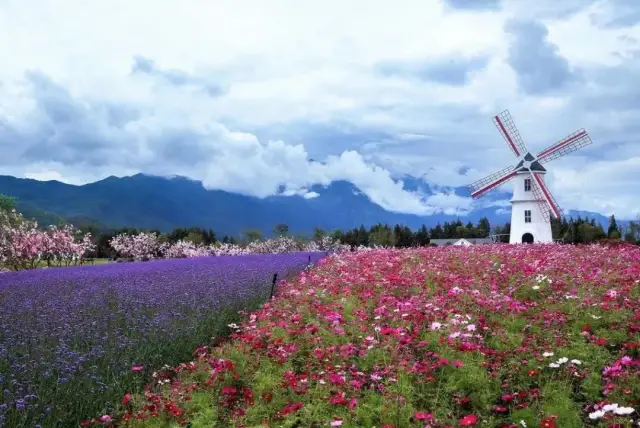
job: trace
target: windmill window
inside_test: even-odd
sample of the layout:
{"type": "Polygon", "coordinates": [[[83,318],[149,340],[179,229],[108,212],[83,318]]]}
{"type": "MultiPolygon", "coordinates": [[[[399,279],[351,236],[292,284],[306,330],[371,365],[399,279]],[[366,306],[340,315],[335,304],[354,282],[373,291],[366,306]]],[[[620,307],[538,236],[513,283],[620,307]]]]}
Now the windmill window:
{"type": "Polygon", "coordinates": [[[531,179],[528,178],[524,180],[524,190],[528,192],[529,191],[531,191],[531,179]]]}
{"type": "Polygon", "coordinates": [[[525,219],[525,223],[531,223],[531,210],[525,210],[524,213],[525,219]]]}

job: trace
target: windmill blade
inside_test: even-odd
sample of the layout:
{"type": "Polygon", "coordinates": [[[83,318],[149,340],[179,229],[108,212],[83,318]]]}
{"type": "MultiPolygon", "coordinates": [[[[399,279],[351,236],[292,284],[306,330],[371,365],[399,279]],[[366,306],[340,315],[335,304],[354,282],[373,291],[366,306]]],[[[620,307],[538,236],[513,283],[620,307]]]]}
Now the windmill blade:
{"type": "Polygon", "coordinates": [[[556,218],[560,218],[563,214],[559,206],[544,182],[540,174],[536,173],[530,172],[532,177],[532,190],[537,201],[543,216],[546,222],[550,222],[550,218],[549,214],[552,214],[556,218]]]}
{"type": "Polygon", "coordinates": [[[512,166],[504,168],[504,169],[471,184],[467,186],[470,191],[473,198],[477,198],[497,188],[515,177],[517,173],[512,166]]]}
{"type": "Polygon", "coordinates": [[[516,156],[519,157],[527,153],[528,151],[512,118],[508,110],[505,110],[493,118],[494,123],[509,146],[516,156]]]}
{"type": "Polygon", "coordinates": [[[592,140],[584,129],[579,129],[579,130],[571,134],[567,137],[552,145],[537,154],[537,160],[541,163],[545,163],[551,161],[588,145],[592,144],[592,140]]]}

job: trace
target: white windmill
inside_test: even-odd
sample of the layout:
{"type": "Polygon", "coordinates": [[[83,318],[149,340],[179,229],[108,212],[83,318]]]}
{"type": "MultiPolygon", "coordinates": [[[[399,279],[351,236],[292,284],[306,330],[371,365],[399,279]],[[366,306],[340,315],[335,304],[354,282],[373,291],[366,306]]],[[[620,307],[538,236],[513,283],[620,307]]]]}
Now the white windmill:
{"type": "Polygon", "coordinates": [[[517,166],[510,166],[489,176],[475,182],[468,186],[473,198],[477,198],[497,188],[503,184],[515,178],[514,191],[511,201],[512,210],[511,219],[510,243],[553,243],[550,219],[550,214],[559,219],[563,214],[544,181],[546,169],[541,165],[593,143],[585,130],[581,129],[543,150],[534,156],[529,152],[524,144],[509,112],[506,110],[493,118],[495,125],[514,153],[518,158],[517,166]]]}

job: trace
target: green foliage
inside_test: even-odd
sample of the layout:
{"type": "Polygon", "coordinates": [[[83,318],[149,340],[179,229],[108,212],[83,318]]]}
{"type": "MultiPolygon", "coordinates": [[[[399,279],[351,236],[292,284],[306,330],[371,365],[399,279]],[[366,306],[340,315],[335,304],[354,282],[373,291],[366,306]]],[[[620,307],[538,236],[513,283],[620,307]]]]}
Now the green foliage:
{"type": "Polygon", "coordinates": [[[315,227],[313,231],[312,239],[315,241],[321,241],[326,235],[327,237],[327,232],[321,228],[315,227]]]}
{"type": "Polygon", "coordinates": [[[557,426],[571,428],[580,428],[584,426],[583,422],[580,416],[583,412],[581,408],[572,400],[572,391],[565,381],[552,381],[545,384],[541,389],[541,401],[540,406],[544,414],[551,414],[558,415],[556,422],[557,426]]]}
{"type": "Polygon", "coordinates": [[[196,245],[200,245],[204,243],[204,240],[202,235],[197,233],[191,232],[185,237],[185,241],[191,242],[192,243],[196,245]]]}
{"type": "Polygon", "coordinates": [[[597,224],[595,219],[583,218],[579,216],[571,219],[563,218],[561,220],[555,219],[551,220],[553,239],[561,240],[565,243],[572,244],[586,244],[601,240],[608,237],[601,225],[597,224]]]}
{"type": "Polygon", "coordinates": [[[0,211],[10,211],[16,208],[16,198],[2,194],[0,194],[0,211]]]}
{"type": "Polygon", "coordinates": [[[277,236],[284,236],[288,235],[289,231],[289,227],[287,224],[281,223],[277,224],[274,228],[274,234],[277,236]]]}
{"type": "Polygon", "coordinates": [[[476,238],[484,238],[489,236],[491,227],[488,220],[485,216],[475,226],[469,221],[465,226],[460,219],[453,222],[445,222],[429,229],[424,224],[415,232],[408,227],[398,224],[392,227],[387,224],[378,223],[367,230],[362,226],[344,232],[335,231],[332,235],[345,244],[352,246],[380,246],[402,248],[421,246],[427,246],[431,239],[476,238]]]}
{"type": "Polygon", "coordinates": [[[250,242],[254,242],[263,239],[263,233],[259,230],[251,229],[245,230],[245,236],[247,241],[250,242]]]}
{"type": "Polygon", "coordinates": [[[620,232],[614,215],[611,215],[609,221],[609,225],[607,233],[608,237],[612,239],[619,239],[620,237],[620,232]]]}
{"type": "Polygon", "coordinates": [[[392,229],[388,225],[378,224],[370,228],[369,235],[369,240],[370,244],[378,246],[383,246],[390,247],[396,245],[396,235],[392,229]]]}

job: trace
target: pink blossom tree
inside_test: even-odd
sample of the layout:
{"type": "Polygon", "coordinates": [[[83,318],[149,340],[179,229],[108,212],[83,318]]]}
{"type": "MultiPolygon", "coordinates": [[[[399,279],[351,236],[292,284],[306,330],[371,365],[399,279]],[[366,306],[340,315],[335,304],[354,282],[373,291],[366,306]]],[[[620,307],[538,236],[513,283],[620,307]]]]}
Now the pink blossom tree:
{"type": "Polygon", "coordinates": [[[113,237],[109,242],[110,246],[121,256],[127,258],[131,258],[138,261],[143,260],[151,260],[161,256],[166,245],[161,243],[157,234],[143,232],[136,235],[122,234],[113,237]]]}
{"type": "Polygon", "coordinates": [[[72,264],[78,264],[82,262],[87,252],[92,251],[95,247],[91,240],[91,234],[81,236],[73,226],[69,225],[61,227],[53,226],[45,230],[39,229],[37,222],[28,220],[15,210],[8,211],[0,209],[0,263],[10,270],[33,269],[39,266],[42,261],[46,262],[48,267],[54,264],[61,266],[68,266],[72,264]]]}

